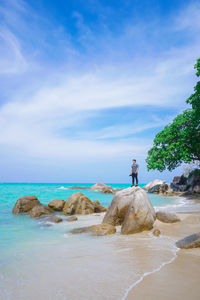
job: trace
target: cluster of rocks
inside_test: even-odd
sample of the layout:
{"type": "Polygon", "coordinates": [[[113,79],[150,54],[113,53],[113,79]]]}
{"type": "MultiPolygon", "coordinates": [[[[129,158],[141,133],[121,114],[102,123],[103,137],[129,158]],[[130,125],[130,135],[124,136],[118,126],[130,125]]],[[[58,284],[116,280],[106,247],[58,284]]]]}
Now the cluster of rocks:
{"type": "MultiPolygon", "coordinates": [[[[40,202],[36,196],[28,196],[20,197],[16,202],[11,213],[15,214],[28,213],[30,216],[30,218],[38,218],[44,217],[46,221],[53,222],[57,223],[63,220],[60,216],[55,215],[55,212],[60,212],[64,215],[69,216],[79,214],[86,214],[106,212],[106,208],[100,205],[100,203],[96,200],[93,202],[87,197],[83,194],[79,192],[80,193],[75,193],[70,196],[66,201],[63,199],[53,199],[48,205],[44,205],[40,202]]],[[[74,216],[66,220],[68,221],[74,221],[78,218],[74,216]]]]}
{"type": "Polygon", "coordinates": [[[119,191],[112,188],[112,187],[107,185],[103,183],[97,183],[91,187],[87,187],[73,186],[68,189],[73,189],[78,190],[87,189],[95,191],[101,191],[103,193],[109,194],[113,194],[117,191],[119,191]]]}
{"type": "Polygon", "coordinates": [[[187,178],[182,175],[183,176],[175,176],[171,184],[168,184],[167,182],[160,180],[157,179],[152,182],[148,183],[147,185],[142,188],[147,191],[149,192],[147,193],[152,193],[166,195],[171,196],[179,194],[183,195],[184,194],[200,193],[200,176],[198,175],[192,175],[191,177],[187,178]]]}

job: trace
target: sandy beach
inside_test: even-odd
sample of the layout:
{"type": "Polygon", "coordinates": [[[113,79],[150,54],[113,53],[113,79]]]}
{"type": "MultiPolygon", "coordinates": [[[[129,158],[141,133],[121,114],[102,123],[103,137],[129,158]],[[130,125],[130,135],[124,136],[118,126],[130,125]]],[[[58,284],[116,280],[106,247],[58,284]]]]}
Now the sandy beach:
{"type": "MultiPolygon", "coordinates": [[[[199,299],[200,289],[200,280],[199,282],[200,274],[200,248],[195,248],[193,249],[180,249],[177,253],[176,258],[170,263],[165,265],[158,271],[144,277],[143,280],[130,290],[126,298],[127,300],[136,299],[153,299],[158,298],[163,300],[168,299],[190,299],[195,300],[199,299]]],[[[182,222],[172,224],[162,223],[160,221],[156,220],[154,227],[159,228],[162,234],[171,238],[176,241],[186,236],[200,231],[200,212],[195,213],[178,214],[182,222]]]]}

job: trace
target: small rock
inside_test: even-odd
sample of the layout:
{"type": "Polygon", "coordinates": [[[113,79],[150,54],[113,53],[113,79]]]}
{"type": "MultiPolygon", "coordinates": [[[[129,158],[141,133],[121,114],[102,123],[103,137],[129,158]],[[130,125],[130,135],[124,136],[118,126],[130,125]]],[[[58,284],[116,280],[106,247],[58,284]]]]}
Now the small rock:
{"type": "Polygon", "coordinates": [[[94,213],[94,205],[92,201],[82,193],[78,192],[76,193],[75,193],[70,196],[69,197],[65,203],[65,204],[63,208],[63,214],[66,215],[84,214],[83,215],[94,213]]]}
{"type": "Polygon", "coordinates": [[[156,218],[160,221],[166,223],[173,223],[181,221],[179,217],[176,214],[168,212],[162,211],[158,211],[156,214],[156,218]]]}
{"type": "Polygon", "coordinates": [[[93,202],[94,206],[94,212],[98,213],[107,211],[107,209],[105,207],[101,206],[98,200],[96,200],[93,202]]]}
{"type": "Polygon", "coordinates": [[[176,242],[176,246],[179,248],[187,249],[191,248],[195,248],[200,247],[200,233],[195,233],[197,234],[193,234],[186,237],[176,242]]]}
{"type": "Polygon", "coordinates": [[[63,199],[53,199],[48,205],[49,207],[56,211],[62,211],[65,203],[65,200],[63,199]]]}
{"type": "Polygon", "coordinates": [[[69,222],[77,221],[79,219],[75,216],[73,216],[68,218],[65,220],[69,222]]]}
{"type": "Polygon", "coordinates": [[[154,236],[159,236],[161,233],[159,229],[154,229],[152,233],[153,233],[154,236]]]}
{"type": "Polygon", "coordinates": [[[116,232],[116,228],[113,226],[109,224],[101,224],[97,225],[93,225],[88,227],[77,228],[70,231],[72,234],[89,233],[93,236],[101,236],[113,234],[116,232]]]}
{"type": "Polygon", "coordinates": [[[38,205],[34,207],[33,207],[31,211],[30,212],[30,218],[35,218],[39,217],[43,215],[48,215],[53,214],[53,210],[48,207],[49,206],[43,205],[38,205]]]}

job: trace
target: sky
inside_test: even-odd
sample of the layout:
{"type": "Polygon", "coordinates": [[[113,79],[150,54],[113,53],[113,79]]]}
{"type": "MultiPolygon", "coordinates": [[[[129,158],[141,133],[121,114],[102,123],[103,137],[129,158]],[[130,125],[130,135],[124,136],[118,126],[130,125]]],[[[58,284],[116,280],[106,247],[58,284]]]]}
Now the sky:
{"type": "Polygon", "coordinates": [[[156,133],[163,129],[175,116],[189,106],[184,102],[192,92],[196,82],[194,67],[195,61],[200,55],[200,1],[169,0],[165,1],[151,0],[56,0],[0,0],[0,178],[0,182],[86,182],[127,183],[131,181],[129,175],[132,158],[136,158],[140,168],[139,175],[140,183],[146,183],[157,178],[171,181],[174,175],[180,175],[182,171],[181,167],[171,172],[147,171],[145,160],[148,151],[151,147],[156,133]]]}

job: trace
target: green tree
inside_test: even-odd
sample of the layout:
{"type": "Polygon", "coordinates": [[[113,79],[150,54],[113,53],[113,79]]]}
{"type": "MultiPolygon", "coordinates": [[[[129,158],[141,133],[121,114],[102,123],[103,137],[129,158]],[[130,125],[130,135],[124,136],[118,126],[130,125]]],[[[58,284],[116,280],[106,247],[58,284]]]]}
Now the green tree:
{"type": "MultiPolygon", "coordinates": [[[[161,131],[157,134],[154,140],[153,147],[148,151],[148,155],[146,160],[148,169],[163,171],[164,169],[172,170],[182,164],[183,162],[188,163],[195,161],[200,162],[200,82],[199,80],[194,88],[194,92],[186,101],[186,103],[191,104],[192,107],[186,110],[185,110],[174,118],[173,122],[168,125],[161,131]]],[[[200,75],[200,57],[194,67],[197,71],[196,74],[198,78],[200,75]]]]}

